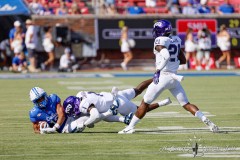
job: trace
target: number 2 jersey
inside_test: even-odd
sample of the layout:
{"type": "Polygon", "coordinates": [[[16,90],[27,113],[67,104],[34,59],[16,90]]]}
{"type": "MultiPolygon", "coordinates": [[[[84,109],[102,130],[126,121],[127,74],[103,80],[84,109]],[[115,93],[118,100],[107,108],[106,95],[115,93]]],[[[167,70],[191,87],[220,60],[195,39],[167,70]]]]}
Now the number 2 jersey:
{"type": "MultiPolygon", "coordinates": [[[[168,37],[158,37],[156,38],[154,43],[154,47],[153,51],[156,57],[156,64],[161,62],[162,60],[167,59],[164,57],[169,57],[166,66],[160,71],[166,72],[177,73],[177,72],[180,62],[178,58],[178,56],[180,52],[181,43],[181,39],[177,36],[170,36],[168,37]],[[168,49],[170,56],[170,58],[169,55],[163,55],[154,48],[157,46],[159,46],[157,45],[164,46],[168,49]]],[[[165,54],[167,54],[166,52],[165,54]]]]}
{"type": "Polygon", "coordinates": [[[85,92],[80,92],[75,96],[82,99],[80,104],[79,109],[81,113],[86,114],[88,113],[88,108],[92,105],[94,105],[100,113],[104,113],[104,112],[108,111],[108,110],[113,103],[114,98],[112,94],[108,92],[103,92],[99,93],[91,92],[83,91],[85,92]]]}

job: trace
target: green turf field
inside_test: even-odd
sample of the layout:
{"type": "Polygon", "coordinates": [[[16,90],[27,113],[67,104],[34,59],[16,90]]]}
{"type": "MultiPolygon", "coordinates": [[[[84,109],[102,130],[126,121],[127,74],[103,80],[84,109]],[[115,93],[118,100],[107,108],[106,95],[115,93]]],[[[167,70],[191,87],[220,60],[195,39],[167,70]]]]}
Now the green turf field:
{"type": "MultiPolygon", "coordinates": [[[[132,135],[118,135],[117,132],[125,127],[125,124],[100,122],[92,129],[86,129],[83,133],[67,134],[38,135],[33,133],[32,126],[29,120],[28,112],[32,107],[28,94],[30,89],[35,86],[43,87],[49,93],[55,93],[59,95],[63,101],[68,95],[74,95],[80,90],[89,90],[98,92],[103,91],[110,91],[114,85],[124,89],[135,86],[146,78],[105,78],[51,79],[38,79],[0,80],[1,87],[0,92],[0,160],[70,160],[77,159],[81,160],[88,159],[92,160],[99,159],[111,159],[109,160],[126,159],[137,160],[146,159],[150,160],[157,159],[193,159],[192,146],[196,141],[199,146],[199,152],[196,159],[240,159],[240,108],[239,104],[240,100],[240,77],[186,77],[182,83],[190,101],[195,104],[214,122],[220,127],[222,133],[215,134],[211,133],[205,125],[198,119],[192,116],[179,106],[174,98],[166,90],[158,100],[170,96],[174,104],[164,107],[147,114],[145,118],[136,126],[137,132],[132,135]]],[[[140,105],[142,95],[133,100],[140,105]]]]}

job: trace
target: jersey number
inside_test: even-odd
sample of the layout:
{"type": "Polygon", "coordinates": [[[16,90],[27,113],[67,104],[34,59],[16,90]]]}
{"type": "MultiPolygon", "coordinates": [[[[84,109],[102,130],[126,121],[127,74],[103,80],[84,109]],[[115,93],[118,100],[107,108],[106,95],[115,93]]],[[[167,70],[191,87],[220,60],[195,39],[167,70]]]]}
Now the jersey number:
{"type": "Polygon", "coordinates": [[[168,61],[172,62],[176,62],[178,60],[178,56],[180,49],[180,44],[176,45],[177,44],[170,44],[168,48],[170,55],[170,60],[168,61]]]}

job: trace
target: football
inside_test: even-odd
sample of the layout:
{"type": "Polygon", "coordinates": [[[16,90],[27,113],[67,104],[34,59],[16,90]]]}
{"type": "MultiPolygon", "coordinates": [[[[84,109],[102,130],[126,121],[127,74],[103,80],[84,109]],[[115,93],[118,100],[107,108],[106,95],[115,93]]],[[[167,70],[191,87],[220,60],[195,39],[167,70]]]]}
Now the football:
{"type": "Polygon", "coordinates": [[[38,125],[39,127],[40,132],[43,128],[48,128],[49,126],[47,122],[45,121],[40,121],[38,125]]]}

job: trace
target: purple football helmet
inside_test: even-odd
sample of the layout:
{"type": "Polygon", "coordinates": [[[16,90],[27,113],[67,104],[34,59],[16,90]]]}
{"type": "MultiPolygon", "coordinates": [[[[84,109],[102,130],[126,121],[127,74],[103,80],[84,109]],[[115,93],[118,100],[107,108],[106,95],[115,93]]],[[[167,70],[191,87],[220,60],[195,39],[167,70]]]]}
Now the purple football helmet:
{"type": "Polygon", "coordinates": [[[71,96],[67,97],[63,103],[64,110],[65,114],[69,117],[73,116],[74,117],[80,115],[80,109],[79,111],[80,102],[81,102],[80,98],[79,98],[75,96],[71,96]]]}
{"type": "Polygon", "coordinates": [[[159,20],[154,24],[153,29],[153,37],[156,38],[160,36],[169,36],[172,31],[172,27],[170,22],[166,20],[159,20]]]}

